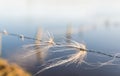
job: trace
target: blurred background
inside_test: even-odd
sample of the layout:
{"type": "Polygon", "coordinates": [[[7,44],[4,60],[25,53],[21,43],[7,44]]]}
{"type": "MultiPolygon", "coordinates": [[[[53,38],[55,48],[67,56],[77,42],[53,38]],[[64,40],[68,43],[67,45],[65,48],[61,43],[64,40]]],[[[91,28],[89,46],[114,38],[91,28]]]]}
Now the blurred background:
{"type": "MultiPolygon", "coordinates": [[[[45,31],[49,31],[53,33],[56,41],[58,41],[56,40],[62,41],[61,37],[65,37],[66,35],[67,26],[70,25],[72,28],[72,39],[79,42],[84,43],[88,49],[92,49],[113,55],[120,52],[120,9],[120,1],[118,0],[0,0],[0,30],[6,29],[9,32],[17,34],[22,34],[26,36],[33,37],[37,36],[35,35],[39,27],[40,28],[45,31]]],[[[11,62],[14,62],[21,65],[23,67],[32,73],[34,73],[39,70],[41,69],[37,67],[36,68],[36,62],[32,59],[25,60],[21,61],[21,59],[19,62],[20,55],[17,54],[21,54],[25,55],[24,52],[27,52],[21,48],[23,47],[21,46],[28,44],[34,43],[34,40],[28,40],[22,41],[18,38],[9,36],[2,35],[2,57],[7,59],[11,62]],[[28,62],[29,63],[31,62],[30,66],[28,66],[28,62]]],[[[81,76],[79,75],[86,76],[90,76],[88,75],[97,76],[120,76],[120,65],[119,67],[115,66],[108,66],[100,68],[96,70],[86,70],[85,71],[84,66],[79,66],[78,68],[74,68],[74,64],[69,67],[66,67],[62,66],[46,71],[39,75],[44,76],[69,76],[81,76]]],[[[99,56],[95,54],[89,53],[88,54],[87,61],[94,62],[101,62],[108,59],[112,59],[105,56],[99,56]]],[[[63,55],[65,54],[61,54],[59,55],[63,55]]]]}

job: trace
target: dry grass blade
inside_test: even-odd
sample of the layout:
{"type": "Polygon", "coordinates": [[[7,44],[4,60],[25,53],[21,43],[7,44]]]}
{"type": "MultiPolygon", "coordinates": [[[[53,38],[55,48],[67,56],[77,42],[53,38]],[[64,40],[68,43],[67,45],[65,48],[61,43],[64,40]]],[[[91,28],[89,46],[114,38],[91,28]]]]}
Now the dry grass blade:
{"type": "Polygon", "coordinates": [[[48,69],[58,66],[65,64],[70,64],[75,63],[82,64],[80,63],[84,62],[84,60],[87,54],[87,51],[83,51],[77,48],[80,48],[78,47],[85,49],[86,49],[85,45],[82,44],[76,43],[80,45],[78,46],[77,44],[77,47],[75,43],[75,45],[71,45],[72,48],[76,48],[75,49],[77,52],[74,54],[69,55],[66,59],[62,59],[61,61],[61,58],[56,59],[58,60],[55,59],[55,62],[53,59],[52,61],[49,65],[49,63],[45,65],[43,66],[45,66],[42,70],[38,71],[35,75],[36,75],[48,69]]]}

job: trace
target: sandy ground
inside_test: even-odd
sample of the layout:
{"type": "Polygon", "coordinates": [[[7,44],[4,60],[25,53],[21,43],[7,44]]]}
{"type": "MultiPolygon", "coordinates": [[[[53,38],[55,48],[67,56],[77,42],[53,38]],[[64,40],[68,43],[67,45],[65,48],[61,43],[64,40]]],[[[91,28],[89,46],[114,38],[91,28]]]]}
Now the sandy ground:
{"type": "Polygon", "coordinates": [[[0,76],[31,76],[31,75],[22,69],[22,68],[15,64],[10,64],[4,59],[0,58],[0,76]]]}

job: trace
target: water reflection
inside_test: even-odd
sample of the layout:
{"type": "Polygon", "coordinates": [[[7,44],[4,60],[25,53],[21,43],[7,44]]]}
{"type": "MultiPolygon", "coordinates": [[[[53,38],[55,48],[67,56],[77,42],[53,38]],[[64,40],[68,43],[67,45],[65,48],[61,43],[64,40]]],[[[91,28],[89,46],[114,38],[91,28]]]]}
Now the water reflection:
{"type": "Polygon", "coordinates": [[[40,40],[41,40],[42,36],[42,29],[39,28],[37,32],[36,37],[37,41],[36,39],[35,42],[35,44],[36,56],[38,63],[44,63],[44,57],[42,53],[44,53],[41,51],[43,51],[39,45],[40,45],[40,41],[37,40],[40,40]]]}
{"type": "Polygon", "coordinates": [[[106,27],[107,29],[111,27],[112,29],[112,27],[116,27],[116,28],[120,26],[120,23],[115,21],[110,21],[110,19],[106,19],[104,22],[105,29],[106,27]]]}
{"type": "Polygon", "coordinates": [[[0,33],[0,57],[2,54],[2,33],[0,33]]]}
{"type": "Polygon", "coordinates": [[[70,23],[67,27],[66,34],[66,43],[70,44],[68,43],[72,42],[70,41],[72,38],[72,25],[70,23]]]}
{"type": "MultiPolygon", "coordinates": [[[[91,48],[96,50],[98,50],[98,49],[103,49],[103,50],[101,50],[101,52],[105,52],[105,53],[118,53],[119,51],[113,51],[112,48],[115,48],[116,49],[115,47],[117,47],[119,49],[119,37],[115,37],[118,36],[118,31],[119,31],[119,28],[116,29],[116,28],[112,28],[113,29],[108,32],[104,29],[103,28],[106,28],[102,26],[98,28],[98,27],[93,25],[93,26],[80,26],[80,31],[79,32],[84,35],[84,38],[87,45],[87,48],[91,48]],[[110,42],[109,43],[106,43],[106,40],[108,40],[108,39],[101,39],[101,37],[104,37],[105,38],[106,36],[103,35],[110,34],[109,37],[110,38],[110,42]],[[105,50],[108,49],[108,48],[111,49],[111,51],[108,50],[108,51],[103,51],[105,50]],[[115,41],[114,43],[111,40],[114,40],[115,41]],[[113,44],[114,46],[110,45],[113,44]],[[97,27],[97,30],[96,27],[97,27]],[[112,35],[111,32],[112,32],[112,35]],[[113,36],[115,36],[113,37],[113,36]],[[118,38],[116,39],[116,38],[118,38]],[[111,38],[110,38],[111,37],[111,38]],[[115,40],[114,40],[115,39],[115,40]],[[115,44],[115,45],[114,44],[115,44]],[[103,47],[104,46],[104,47],[103,47]]],[[[35,71],[37,72],[38,70],[40,70],[41,68],[39,68],[39,69],[36,67],[36,62],[38,67],[39,65],[44,64],[47,61],[44,59],[49,58],[49,59],[54,59],[55,58],[54,55],[52,53],[53,57],[49,58],[51,56],[47,55],[48,57],[46,57],[46,55],[48,51],[50,52],[50,48],[53,47],[56,44],[56,42],[53,42],[57,40],[57,38],[60,38],[58,37],[54,39],[54,37],[51,37],[51,34],[47,40],[43,38],[45,41],[41,43],[40,41],[37,41],[37,40],[41,40],[42,39],[42,35],[41,34],[42,32],[41,32],[41,29],[38,30],[36,35],[36,39],[38,39],[35,41],[34,42],[30,42],[28,41],[29,43],[28,43],[29,45],[27,45],[27,48],[24,49],[24,52],[22,54],[23,54],[24,58],[22,59],[20,57],[22,57],[22,56],[18,55],[18,53],[17,54],[16,57],[15,57],[18,63],[22,63],[22,66],[24,66],[24,67],[28,68],[28,65],[27,65],[29,63],[29,68],[33,68],[34,67],[35,71]],[[36,71],[36,68],[38,69],[37,71],[36,71]],[[33,45],[31,44],[30,43],[33,43],[33,45]],[[35,65],[33,66],[33,65],[35,65]],[[46,45],[46,46],[45,45],[46,45]],[[49,50],[48,50],[49,49],[49,50]],[[32,67],[31,67],[32,66],[32,67]]],[[[73,35],[75,37],[74,33],[71,33],[71,26],[68,26],[67,31],[66,31],[66,39],[71,40],[73,35]],[[71,34],[73,34],[71,37],[71,34]]],[[[91,58],[91,59],[89,59],[90,62],[91,60],[100,61],[100,62],[105,59],[105,60],[109,60],[105,57],[100,59],[100,60],[95,59],[94,56],[91,55],[88,58],[91,58]]],[[[61,48],[61,50],[64,50],[61,53],[59,52],[59,54],[58,55],[60,55],[62,58],[63,56],[68,56],[69,54],[65,55],[66,52],[64,48],[61,48]]],[[[57,68],[57,67],[54,67],[60,64],[61,67],[61,64],[64,64],[64,60],[63,61],[60,60],[60,61],[57,62],[56,63],[59,63],[59,64],[55,64],[55,66],[52,64],[52,66],[50,66],[50,68],[53,67],[57,68]]],[[[110,64],[111,65],[113,60],[104,63],[99,63],[99,65],[102,65],[103,66],[104,65],[104,66],[110,64]]],[[[79,53],[79,55],[78,54],[77,55],[73,55],[73,57],[72,57],[74,61],[77,57],[76,57],[77,56],[79,57],[79,56],[81,53],[79,53]]],[[[67,43],[68,43],[69,47],[71,47],[69,44],[69,43],[71,43],[71,41],[68,41],[66,40],[67,43]]],[[[86,72],[85,73],[90,73],[87,71],[85,72],[85,70],[84,69],[82,69],[83,72],[82,73],[86,72]],[[84,70],[84,71],[83,71],[84,70]]],[[[50,73],[46,71],[42,73],[46,73],[45,76],[46,76],[47,73],[50,73]]],[[[55,49],[53,50],[53,49],[51,49],[52,51],[54,51],[54,52],[56,51],[57,52],[57,50],[56,50],[55,49]]],[[[64,72],[65,74],[64,75],[66,75],[67,74],[67,71],[64,72]]],[[[68,62],[70,62],[70,58],[68,58],[68,62]]],[[[75,39],[79,41],[79,38],[75,39]]],[[[70,53],[71,51],[68,51],[68,53],[70,53]]],[[[82,74],[79,74],[77,75],[78,76],[82,74]]],[[[62,39],[60,43],[62,43],[62,39]]],[[[18,41],[15,43],[20,42],[18,41]]],[[[72,55],[74,52],[72,52],[72,55]]],[[[81,67],[84,67],[84,66],[81,66],[81,67]]],[[[69,68],[69,67],[66,67],[66,68],[69,68]]],[[[105,76],[104,73],[103,76],[105,76]]],[[[74,29],[74,27],[72,29],[74,29]]],[[[25,42],[24,44],[26,44],[25,42]]],[[[72,64],[73,66],[74,64],[72,64]]],[[[49,67],[48,65],[47,67],[49,67]]],[[[72,69],[71,67],[70,69],[72,69]]],[[[98,68],[97,70],[99,70],[98,68]]],[[[76,73],[76,71],[74,73],[76,73]]],[[[59,73],[57,73],[58,75],[59,73]]],[[[83,74],[84,76],[85,74],[83,74]]],[[[17,45],[20,46],[20,45],[17,45]]],[[[23,50],[20,50],[23,51],[23,50]]],[[[98,58],[98,57],[95,57],[98,58]]],[[[111,72],[114,73],[114,72],[111,72]]],[[[119,73],[116,73],[119,74],[119,73]]],[[[95,75],[95,74],[92,74],[95,75]]],[[[72,50],[73,51],[73,49],[72,50]]],[[[65,62],[66,63],[66,61],[65,62]]],[[[49,64],[49,65],[51,65],[49,64]]],[[[83,65],[85,65],[83,64],[83,65]]],[[[110,67],[112,67],[110,66],[110,67]]],[[[53,69],[55,69],[53,68],[53,69]]],[[[33,70],[32,71],[33,72],[33,70]]],[[[57,71],[57,72],[59,72],[57,71]]],[[[48,76],[50,76],[48,75],[48,76]]],[[[54,33],[54,32],[53,32],[54,33]]],[[[19,53],[20,54],[20,53],[19,53]]],[[[83,53],[82,53],[83,54],[83,53]]],[[[86,53],[85,53],[86,54],[86,53]]],[[[89,54],[89,53],[88,53],[89,54]]],[[[57,55],[57,54],[56,54],[57,55]]],[[[59,67],[59,66],[58,67],[59,67]]],[[[49,69],[49,68],[48,69],[49,69]]],[[[51,69],[50,69],[51,70],[51,69]]],[[[106,70],[107,70],[107,69],[106,70]]],[[[51,72],[52,73],[52,72],[51,72]]],[[[72,72],[73,73],[73,72],[72,72]]],[[[96,72],[97,73],[97,72],[96,72]]],[[[51,74],[50,74],[51,75],[51,74]]],[[[53,74],[52,74],[53,75],[53,74]]],[[[55,75],[55,74],[54,74],[55,75]]],[[[44,76],[44,75],[43,76],[44,76]]],[[[71,76],[72,76],[72,75],[71,76]]]]}

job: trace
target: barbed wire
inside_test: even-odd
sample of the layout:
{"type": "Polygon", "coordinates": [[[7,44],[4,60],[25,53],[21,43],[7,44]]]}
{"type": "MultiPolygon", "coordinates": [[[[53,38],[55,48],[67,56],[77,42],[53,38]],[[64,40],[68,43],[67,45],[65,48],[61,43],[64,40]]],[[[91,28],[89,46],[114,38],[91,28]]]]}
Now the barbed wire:
{"type": "MultiPolygon", "coordinates": [[[[22,40],[27,39],[32,40],[36,40],[42,42],[42,40],[39,40],[39,39],[26,36],[22,35],[24,34],[20,34],[8,33],[5,29],[4,31],[0,31],[1,34],[12,36],[18,37],[22,39],[22,40]]],[[[82,51],[85,51],[99,54],[104,55],[110,57],[120,58],[120,56],[116,56],[109,54],[98,51],[93,50],[89,49],[78,48],[82,51]]],[[[57,43],[54,45],[61,45],[63,44],[57,43]]]]}
{"type": "Polygon", "coordinates": [[[34,38],[26,36],[22,35],[24,34],[20,34],[8,33],[8,32],[4,30],[5,31],[0,31],[0,33],[7,35],[18,37],[22,39],[22,38],[27,39],[34,40],[41,41],[43,41],[35,38],[34,38]]]}
{"type": "Polygon", "coordinates": [[[79,49],[85,51],[95,53],[103,55],[110,57],[120,58],[119,56],[116,56],[109,54],[98,51],[87,49],[83,49],[81,48],[79,49]]]}

